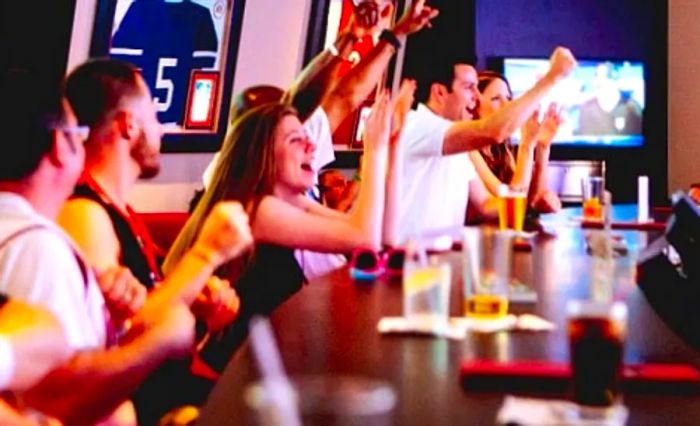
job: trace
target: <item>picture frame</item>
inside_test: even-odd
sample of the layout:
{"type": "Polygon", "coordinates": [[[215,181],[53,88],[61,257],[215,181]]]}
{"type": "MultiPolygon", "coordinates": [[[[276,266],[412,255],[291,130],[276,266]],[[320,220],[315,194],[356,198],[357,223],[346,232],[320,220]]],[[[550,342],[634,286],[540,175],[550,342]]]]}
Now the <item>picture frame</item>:
{"type": "Polygon", "coordinates": [[[91,58],[110,57],[131,62],[140,70],[151,91],[158,109],[158,117],[165,129],[162,146],[162,152],[215,152],[220,148],[227,129],[233,79],[240,39],[245,0],[98,0],[90,52],[91,58]],[[193,87],[197,78],[216,83],[203,120],[191,120],[190,109],[194,103],[193,87]]]}
{"type": "MultiPolygon", "coordinates": [[[[304,56],[305,63],[308,63],[334,40],[340,27],[348,20],[347,9],[353,0],[316,0],[312,2],[304,56]]],[[[333,135],[335,147],[347,147],[353,150],[362,150],[361,130],[368,111],[372,105],[374,96],[370,95],[367,100],[342,123],[333,135]]],[[[380,83],[383,86],[395,86],[394,82],[397,71],[397,57],[393,57],[380,83]]],[[[407,4],[407,0],[394,0],[394,14],[392,21],[396,21],[403,13],[407,4]]],[[[359,55],[356,60],[360,60],[359,55]]]]}
{"type": "Polygon", "coordinates": [[[190,79],[190,83],[185,112],[185,118],[184,125],[185,129],[193,129],[212,130],[217,109],[218,104],[217,102],[219,82],[219,73],[211,71],[193,70],[190,79]]]}

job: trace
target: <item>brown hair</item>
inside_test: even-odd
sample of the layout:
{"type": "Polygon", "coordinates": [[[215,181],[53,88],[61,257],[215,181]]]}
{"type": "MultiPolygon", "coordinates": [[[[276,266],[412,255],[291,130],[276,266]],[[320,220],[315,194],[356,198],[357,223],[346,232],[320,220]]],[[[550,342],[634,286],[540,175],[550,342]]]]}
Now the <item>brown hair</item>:
{"type": "MultiPolygon", "coordinates": [[[[489,168],[500,181],[504,183],[509,184],[514,176],[516,161],[513,153],[514,149],[510,138],[502,143],[490,145],[479,150],[479,152],[484,159],[489,168]]],[[[505,83],[512,98],[512,91],[509,83],[505,76],[493,71],[487,70],[479,72],[478,77],[478,90],[482,94],[492,82],[499,79],[505,83]]]]}
{"type": "Polygon", "coordinates": [[[101,58],[88,61],[81,65],[71,72],[66,81],[66,96],[70,103],[80,124],[87,125],[93,127],[118,107],[123,100],[130,97],[136,97],[143,94],[139,81],[139,72],[132,64],[118,60],[101,58]]]}
{"type": "MultiPolygon", "coordinates": [[[[230,130],[226,137],[210,184],[170,250],[163,265],[163,270],[167,273],[193,244],[207,216],[217,202],[228,200],[234,200],[241,203],[253,222],[259,204],[263,197],[272,194],[276,178],[276,167],[274,139],[275,129],[282,118],[288,115],[296,115],[296,111],[290,106],[279,103],[270,103],[253,108],[234,121],[230,130]]],[[[219,271],[219,275],[230,277],[240,271],[249,259],[237,259],[219,271]]]]}

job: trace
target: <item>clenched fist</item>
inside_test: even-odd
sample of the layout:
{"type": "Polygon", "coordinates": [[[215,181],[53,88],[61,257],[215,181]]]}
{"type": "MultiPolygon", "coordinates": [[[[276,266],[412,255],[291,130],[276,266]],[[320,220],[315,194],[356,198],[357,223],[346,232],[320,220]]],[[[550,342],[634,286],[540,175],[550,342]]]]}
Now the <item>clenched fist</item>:
{"type": "Polygon", "coordinates": [[[554,51],[550,59],[550,68],[547,75],[554,79],[556,81],[560,80],[568,76],[573,70],[577,66],[577,62],[571,51],[569,49],[562,47],[557,47],[554,51]]]}
{"type": "Polygon", "coordinates": [[[121,266],[114,266],[103,271],[98,275],[97,280],[114,323],[119,324],[131,317],[142,308],[146,300],[147,294],[147,290],[133,275],[129,269],[121,266]]]}
{"type": "Polygon", "coordinates": [[[227,280],[222,280],[215,276],[212,276],[191,307],[193,313],[199,319],[205,321],[210,332],[217,332],[233,321],[238,315],[240,308],[240,300],[236,292],[227,280]]]}
{"type": "Polygon", "coordinates": [[[227,201],[216,204],[206,219],[192,250],[206,259],[215,266],[219,266],[229,260],[238,256],[252,244],[253,239],[247,215],[240,202],[227,201]]]}

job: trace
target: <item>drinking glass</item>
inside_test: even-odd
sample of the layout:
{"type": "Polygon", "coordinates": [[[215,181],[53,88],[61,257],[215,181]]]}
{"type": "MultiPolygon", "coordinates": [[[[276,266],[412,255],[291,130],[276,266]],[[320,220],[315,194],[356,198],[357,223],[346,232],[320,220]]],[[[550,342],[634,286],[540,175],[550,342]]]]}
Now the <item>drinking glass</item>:
{"type": "Polygon", "coordinates": [[[606,410],[619,402],[620,381],[627,324],[627,306],[621,302],[608,303],[585,300],[572,300],[567,303],[568,328],[570,360],[573,375],[572,382],[573,400],[580,405],[584,416],[597,413],[603,415],[606,410]]]}
{"type": "Polygon", "coordinates": [[[463,234],[463,254],[464,312],[466,316],[484,319],[493,319],[505,317],[508,312],[508,288],[511,270],[512,241],[513,237],[512,232],[497,230],[490,228],[466,227],[463,234]]]}
{"type": "Polygon", "coordinates": [[[602,177],[598,176],[589,176],[582,180],[583,219],[589,221],[602,221],[603,217],[604,191],[604,181],[602,177]]]}
{"type": "Polygon", "coordinates": [[[427,256],[423,248],[412,242],[407,246],[404,264],[403,287],[403,308],[404,316],[408,322],[417,324],[421,323],[430,324],[436,327],[443,327],[448,324],[449,316],[449,299],[451,280],[451,268],[449,263],[441,260],[435,256],[427,256]]]}
{"type": "Polygon", "coordinates": [[[527,202],[527,193],[525,189],[519,188],[511,188],[506,185],[500,185],[498,191],[499,201],[498,205],[499,221],[499,228],[502,230],[514,230],[518,232],[522,232],[526,212],[527,202]]]}
{"type": "Polygon", "coordinates": [[[260,382],[251,383],[244,391],[244,398],[247,405],[253,412],[256,426],[288,426],[292,423],[298,425],[300,420],[303,426],[329,425],[340,426],[390,426],[393,422],[393,411],[396,401],[396,395],[392,386],[387,382],[359,376],[306,375],[292,378],[291,383],[300,419],[291,419],[275,413],[274,397],[270,397],[269,392],[276,392],[275,385],[264,385],[260,382]]]}

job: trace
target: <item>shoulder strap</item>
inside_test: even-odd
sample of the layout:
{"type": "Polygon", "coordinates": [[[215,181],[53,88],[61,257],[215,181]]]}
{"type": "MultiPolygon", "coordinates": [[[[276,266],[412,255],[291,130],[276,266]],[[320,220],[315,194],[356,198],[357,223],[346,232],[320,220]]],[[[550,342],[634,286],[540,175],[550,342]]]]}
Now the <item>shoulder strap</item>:
{"type": "Polygon", "coordinates": [[[6,247],[10,242],[16,238],[29,232],[35,230],[45,228],[44,224],[35,223],[30,225],[20,228],[16,230],[6,237],[4,240],[0,241],[0,250],[6,247]]]}
{"type": "MultiPolygon", "coordinates": [[[[35,223],[19,228],[6,237],[4,240],[0,241],[0,250],[4,249],[7,245],[17,238],[32,231],[42,229],[50,229],[43,224],[39,223],[35,223]]],[[[89,280],[88,277],[88,270],[84,260],[81,257],[71,246],[70,248],[73,253],[82,275],[87,296],[87,289],[89,280]]]]}

